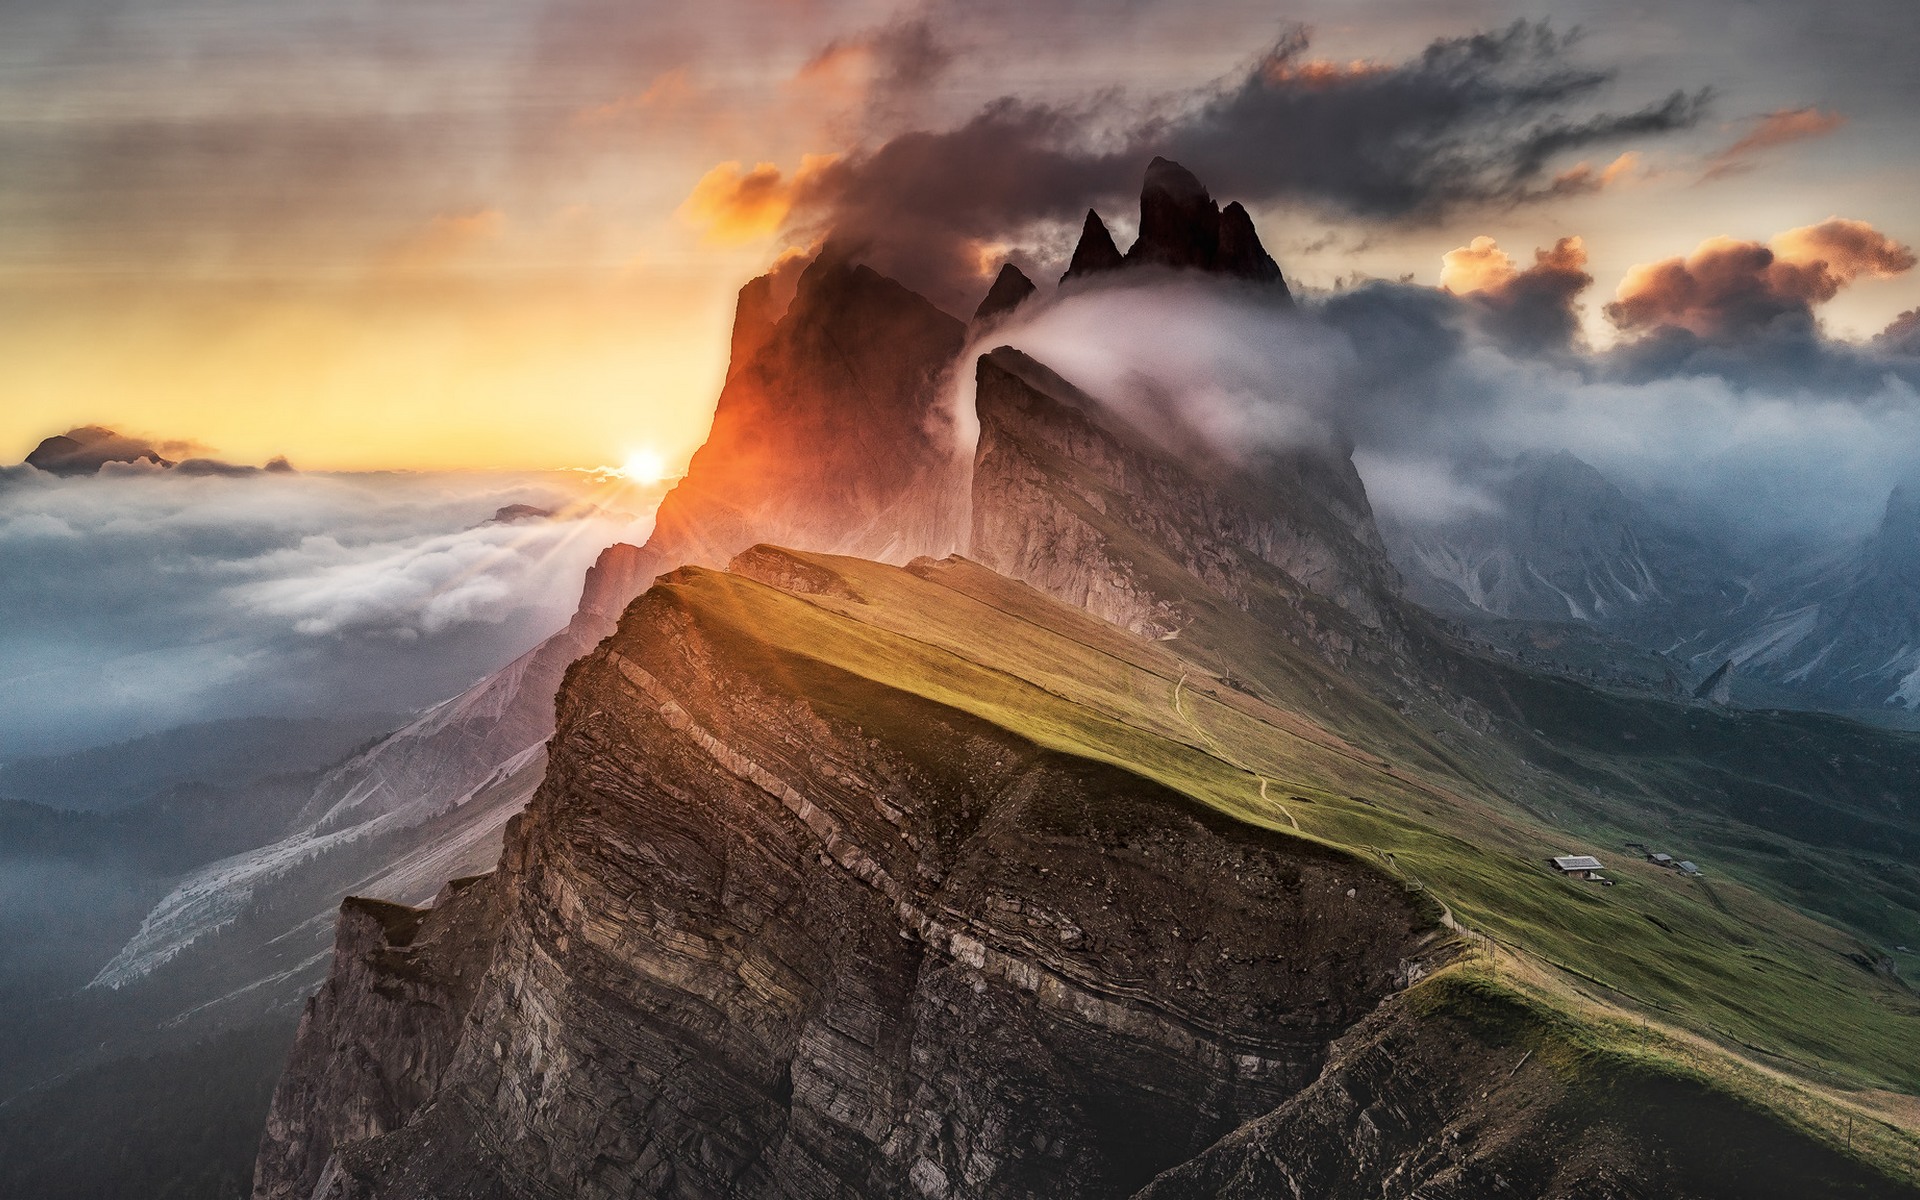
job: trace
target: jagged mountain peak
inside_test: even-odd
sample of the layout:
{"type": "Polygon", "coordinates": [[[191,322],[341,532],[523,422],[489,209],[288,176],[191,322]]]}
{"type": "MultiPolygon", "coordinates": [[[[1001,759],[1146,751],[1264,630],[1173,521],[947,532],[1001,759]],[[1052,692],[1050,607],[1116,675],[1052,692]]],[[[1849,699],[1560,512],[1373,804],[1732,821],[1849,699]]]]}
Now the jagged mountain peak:
{"type": "Polygon", "coordinates": [[[1140,236],[1125,257],[1129,263],[1155,264],[1180,269],[1195,269],[1285,287],[1279,267],[1263,247],[1248,211],[1236,201],[1222,211],[1200,180],[1188,169],[1163,157],[1155,157],[1147,168],[1140,197],[1140,236]]]}
{"type": "Polygon", "coordinates": [[[1012,263],[1008,262],[1002,266],[991,287],[974,312],[972,322],[976,325],[1014,310],[1037,290],[1032,281],[1012,263]]]}
{"type": "Polygon", "coordinates": [[[1089,209],[1084,220],[1082,232],[1067,270],[1061,278],[1061,282],[1119,268],[1126,262],[1103,220],[1095,210],[1089,209]]]}

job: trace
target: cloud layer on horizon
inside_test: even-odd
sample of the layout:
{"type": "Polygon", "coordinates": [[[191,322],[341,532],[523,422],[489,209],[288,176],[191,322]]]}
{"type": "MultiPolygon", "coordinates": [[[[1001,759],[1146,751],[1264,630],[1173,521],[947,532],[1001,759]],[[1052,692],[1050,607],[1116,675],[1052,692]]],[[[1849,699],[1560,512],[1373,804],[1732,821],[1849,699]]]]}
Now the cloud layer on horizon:
{"type": "MultiPolygon", "coordinates": [[[[494,512],[511,503],[559,510],[589,492],[584,476],[255,474],[186,476],[143,464],[110,464],[97,476],[61,478],[24,467],[0,471],[0,682],[0,757],[59,751],[215,717],[407,710],[442,699],[559,628],[573,611],[584,569],[607,543],[646,532],[625,512],[496,523],[494,512]]],[[[628,508],[649,503],[627,495],[628,508]]]]}

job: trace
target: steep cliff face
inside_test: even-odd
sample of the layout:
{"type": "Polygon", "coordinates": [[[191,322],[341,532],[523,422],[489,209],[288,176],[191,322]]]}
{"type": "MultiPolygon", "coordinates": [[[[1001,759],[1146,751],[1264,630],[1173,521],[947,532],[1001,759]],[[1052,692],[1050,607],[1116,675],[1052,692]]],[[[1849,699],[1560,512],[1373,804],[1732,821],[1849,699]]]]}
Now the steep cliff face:
{"type": "Polygon", "coordinates": [[[1777,1200],[1807,1196],[1867,1198],[1911,1192],[1830,1146],[1787,1132],[1757,1111],[1690,1079],[1582,1048],[1508,992],[1443,978],[1383,1008],[1338,1044],[1322,1077],[1300,1094],[1157,1179],[1138,1200],[1262,1200],[1283,1195],[1331,1200],[1373,1200],[1384,1195],[1460,1200],[1494,1197],[1702,1200],[1713,1197],[1777,1200]]]}
{"type": "Polygon", "coordinates": [[[335,1147],[397,1130],[431,1096],[453,1054],[463,1022],[491,956],[504,909],[491,878],[450,881],[428,909],[415,909],[382,901],[350,898],[342,905],[331,971],[325,985],[307,1003],[292,1056],[276,1091],[257,1166],[257,1197],[278,1199],[310,1196],[335,1147]]]}
{"type": "Polygon", "coordinates": [[[1019,352],[1002,348],[977,363],[977,402],[980,426],[973,481],[971,557],[1000,572],[1150,637],[1175,633],[1186,621],[1181,598],[1191,590],[1174,576],[1188,573],[1244,610],[1271,596],[1328,600],[1363,626],[1379,631],[1389,619],[1396,578],[1379,538],[1363,488],[1348,456],[1335,452],[1302,451],[1270,456],[1249,469],[1222,464],[1208,477],[1093,417],[1099,409],[1051,371],[1019,352]]]}
{"type": "MultiPolygon", "coordinates": [[[[1316,1078],[1329,1044],[1445,949],[1429,907],[1390,877],[1316,843],[1234,822],[1127,772],[1042,749],[1003,728],[815,661],[735,623],[699,573],[671,576],[634,606],[617,635],[570,673],[546,784],[510,834],[499,885],[504,927],[459,1047],[432,1100],[399,1132],[337,1147],[322,1194],[389,1197],[458,1194],[608,1196],[1125,1195],[1316,1078]]],[[[263,1156],[260,1195],[296,1194],[292,1172],[263,1156]]],[[[308,1047],[295,1060],[321,1073],[355,1068],[308,1047]]],[[[365,1093],[361,1083],[287,1086],[290,1098],[328,1089],[365,1093]]]]}
{"type": "MultiPolygon", "coordinates": [[[[760,540],[899,563],[921,554],[950,552],[963,534],[964,464],[955,462],[939,385],[962,346],[966,325],[890,279],[839,258],[821,258],[806,269],[787,313],[770,329],[735,337],[736,359],[717,405],[711,432],[682,480],[662,502],[646,546],[612,546],[590,572],[581,608],[613,618],[661,572],[689,563],[718,567],[760,540]]],[[[765,299],[742,292],[741,319],[764,320],[765,299]]]]}

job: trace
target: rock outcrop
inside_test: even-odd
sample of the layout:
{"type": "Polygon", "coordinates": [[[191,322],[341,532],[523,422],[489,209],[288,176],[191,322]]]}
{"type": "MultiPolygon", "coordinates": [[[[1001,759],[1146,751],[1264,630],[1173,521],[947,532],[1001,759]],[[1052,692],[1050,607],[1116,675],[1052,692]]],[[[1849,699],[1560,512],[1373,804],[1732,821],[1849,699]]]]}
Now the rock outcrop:
{"type": "MultiPolygon", "coordinates": [[[[957,547],[964,503],[964,468],[954,458],[940,384],[962,345],[966,326],[898,283],[843,259],[822,257],[803,272],[794,301],[770,333],[735,336],[736,356],[759,341],[749,358],[736,362],[719,399],[709,437],[659,509],[646,546],[616,545],[603,554],[588,576],[581,609],[612,618],[661,572],[689,563],[718,567],[760,540],[902,563],[922,553],[944,554],[957,547]]],[[[764,307],[744,293],[739,307],[743,319],[764,307]]]]}
{"type": "Polygon", "coordinates": [[[1261,243],[1249,213],[1236,201],[1222,210],[1193,173],[1165,158],[1155,157],[1146,170],[1141,194],[1139,235],[1132,247],[1122,256],[1098,213],[1089,209],[1080,238],[1062,282],[1125,267],[1149,266],[1206,272],[1270,286],[1283,301],[1291,299],[1280,269],[1261,243]]]}
{"type": "Polygon", "coordinates": [[[325,985],[307,1003],[292,1056],[276,1091],[259,1158],[257,1198],[304,1200],[312,1193],[336,1147],[397,1130],[432,1095],[457,1046],[461,1028],[490,959],[504,908],[491,878],[450,881],[428,910],[351,897],[342,904],[331,971],[325,985]]]}
{"type": "Polygon", "coordinates": [[[1126,262],[1105,224],[1096,211],[1090,209],[1086,215],[1081,233],[1067,270],[1062,277],[1061,282],[1119,268],[1126,262]]]}
{"type": "MultiPolygon", "coordinates": [[[[1430,906],[1390,876],[1315,843],[1233,822],[1123,770],[1043,750],[1005,729],[807,658],[733,619],[728,590],[761,586],[693,571],[666,578],[629,611],[616,635],[569,674],[546,784],[510,833],[497,884],[502,930],[450,1064],[405,1127],[334,1147],[318,1196],[1103,1196],[1127,1194],[1312,1082],[1332,1041],[1445,949],[1430,906]]],[[[329,1053],[358,1036],[315,1016],[307,1023],[283,1097],[365,1096],[405,1052],[329,1053]]],[[[373,940],[354,913],[328,1013],[386,1012],[385,1000],[346,997],[391,986],[359,966],[373,940]]],[[[263,1154],[257,1196],[296,1195],[315,1154],[263,1154]]],[[[277,1108],[276,1129],[294,1130],[297,1115],[277,1108]]],[[[269,1146],[319,1144],[294,1132],[269,1146]]]]}
{"type": "Polygon", "coordinates": [[[1029,278],[1010,262],[1004,264],[989,290],[973,314],[972,325],[979,326],[988,321],[1011,312],[1038,290],[1029,278]]]}
{"type": "Polygon", "coordinates": [[[1261,245],[1248,212],[1236,201],[1223,213],[1199,180],[1181,165],[1157,156],[1148,166],[1141,195],[1139,238],[1127,253],[1127,263],[1205,271],[1285,287],[1278,266],[1261,245]]]}
{"type": "Polygon", "coordinates": [[[971,558],[1147,636],[1165,636],[1184,625],[1183,598],[1192,591],[1176,577],[1189,575],[1242,609],[1252,610],[1269,597],[1318,597],[1375,631],[1388,623],[1395,583],[1358,474],[1342,448],[1276,453],[1248,467],[1218,462],[1210,472],[1178,461],[1098,416],[1099,407],[1049,369],[1018,351],[1002,348],[978,360],[976,396],[980,425],[973,480],[971,558]]]}
{"type": "Polygon", "coordinates": [[[84,426],[42,440],[25,458],[25,464],[52,474],[67,476],[96,474],[107,463],[134,463],[145,460],[159,467],[173,467],[174,463],[164,458],[156,448],[139,438],[127,437],[100,426],[84,426]]]}
{"type": "Polygon", "coordinates": [[[1375,1200],[1384,1195],[1459,1200],[1506,1196],[1559,1200],[1575,1197],[1782,1200],[1812,1195],[1861,1198],[1911,1192],[1833,1147],[1787,1131],[1754,1109],[1688,1079],[1578,1047],[1511,993],[1446,978],[1394,1001],[1340,1041],[1321,1079],[1272,1113],[1249,1123],[1140,1192],[1137,1200],[1263,1200],[1280,1196],[1336,1200],[1375,1200]]]}

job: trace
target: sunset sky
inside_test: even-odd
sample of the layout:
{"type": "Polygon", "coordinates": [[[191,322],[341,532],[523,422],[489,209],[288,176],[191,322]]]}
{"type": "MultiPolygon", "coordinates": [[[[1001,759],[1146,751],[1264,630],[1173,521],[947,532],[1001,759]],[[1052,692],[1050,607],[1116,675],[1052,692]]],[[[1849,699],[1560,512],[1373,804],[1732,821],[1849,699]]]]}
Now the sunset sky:
{"type": "Polygon", "coordinates": [[[1004,255],[1056,272],[1088,203],[1125,228],[1144,160],[1166,151],[1248,206],[1291,282],[1311,290],[1370,275],[1440,284],[1444,254],[1493,238],[1447,266],[1457,291],[1501,253],[1523,266],[1569,235],[1585,250],[1584,329],[1601,346],[1632,326],[1634,306],[1605,307],[1712,238],[1767,244],[1786,263],[1817,229],[1859,232],[1847,267],[1805,286],[1832,334],[1865,340],[1920,303],[1920,275],[1899,250],[1920,241],[1920,81],[1912,0],[1662,0],[1105,3],[831,3],[826,0],[716,0],[696,5],[619,4],[609,0],[295,3],[291,0],[72,0],[0,6],[0,460],[16,461],[42,437],[86,422],[195,443],[237,462],[285,454],[305,468],[553,468],[615,463],[648,448],[679,464],[701,440],[722,376],[734,293],[742,282],[830,231],[871,242],[874,260],[955,311],[969,308],[1004,255]],[[1472,44],[1523,17],[1550,25],[1472,44]]]}

